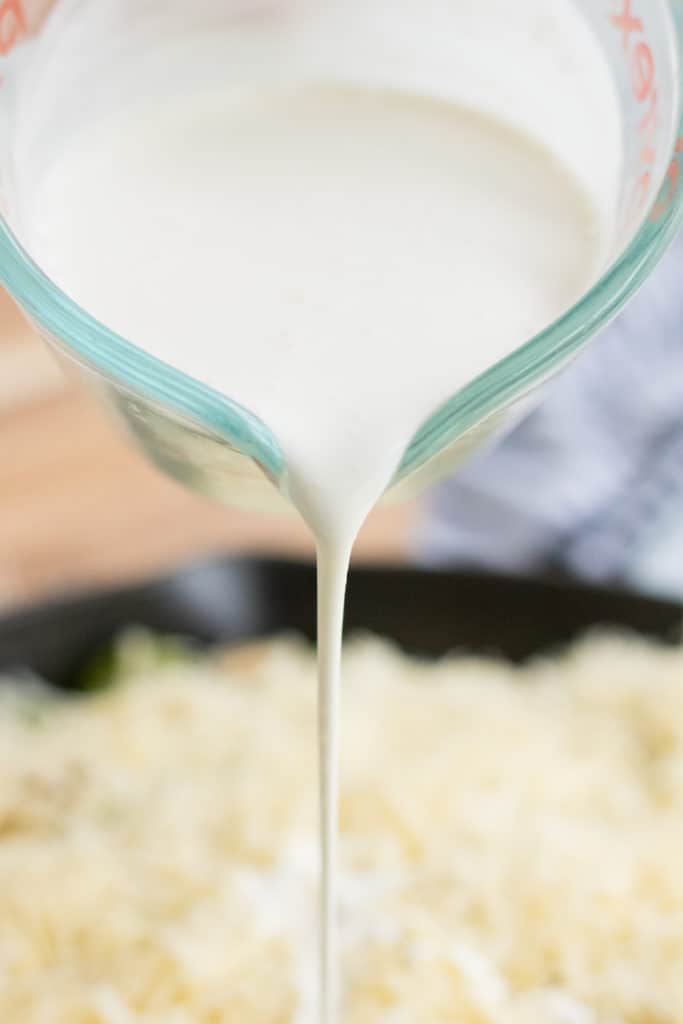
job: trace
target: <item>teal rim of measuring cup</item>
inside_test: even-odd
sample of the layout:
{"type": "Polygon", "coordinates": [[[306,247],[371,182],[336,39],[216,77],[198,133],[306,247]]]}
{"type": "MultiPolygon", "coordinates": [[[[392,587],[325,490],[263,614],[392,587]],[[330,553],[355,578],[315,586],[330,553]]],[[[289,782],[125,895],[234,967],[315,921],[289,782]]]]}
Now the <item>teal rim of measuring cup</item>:
{"type": "Polygon", "coordinates": [[[679,74],[677,103],[670,163],[657,196],[648,209],[642,225],[622,254],[613,262],[593,286],[562,316],[528,342],[491,367],[441,405],[419,429],[408,446],[392,482],[398,482],[422,466],[492,414],[522,397],[581,349],[584,344],[615,317],[645,281],[667,250],[683,223],[683,111],[681,107],[681,92],[683,88],[683,0],[669,0],[668,6],[676,42],[675,49],[679,74]]]}
{"type": "Polygon", "coordinates": [[[276,480],[282,477],[285,467],[283,454],[273,434],[258,417],[234,401],[150,355],[103,325],[62,292],[33,261],[16,238],[4,219],[0,217],[0,280],[31,319],[85,366],[100,373],[121,389],[150,400],[168,412],[182,415],[200,427],[208,430],[260,464],[269,476],[276,480]]]}
{"type": "MultiPolygon", "coordinates": [[[[170,415],[179,414],[256,461],[273,480],[282,484],[287,474],[284,456],[276,437],[260,419],[238,403],[159,360],[108,329],[63,293],[29,257],[4,219],[0,217],[0,280],[30,318],[78,361],[101,374],[119,388],[153,402],[170,415]]],[[[394,483],[409,475],[493,413],[525,394],[565,361],[619,312],[660,260],[683,221],[683,177],[676,161],[682,158],[683,119],[679,123],[672,153],[676,175],[666,177],[659,195],[631,243],[588,292],[569,311],[542,332],[479,376],[435,411],[414,435],[394,477],[394,483]],[[666,199],[666,209],[654,219],[666,199]]],[[[678,41],[679,67],[683,74],[683,5],[672,4],[678,41]]]]}
{"type": "MultiPolygon", "coordinates": [[[[665,215],[655,225],[648,219],[622,255],[584,296],[559,319],[509,356],[495,364],[448,400],[422,425],[408,446],[393,481],[401,480],[459,439],[468,431],[491,415],[524,395],[582,348],[587,341],[613,319],[645,281],[663,256],[683,223],[683,184],[679,181],[674,198],[665,215]]],[[[659,199],[653,203],[652,210],[657,207],[659,199]]],[[[679,130],[683,134],[683,120],[679,130]]]]}

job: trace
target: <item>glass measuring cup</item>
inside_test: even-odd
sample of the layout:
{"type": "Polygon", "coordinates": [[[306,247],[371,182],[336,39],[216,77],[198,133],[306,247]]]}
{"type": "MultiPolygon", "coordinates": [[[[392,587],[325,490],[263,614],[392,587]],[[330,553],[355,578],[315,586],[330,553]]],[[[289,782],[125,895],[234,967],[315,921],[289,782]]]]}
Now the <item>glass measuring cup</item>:
{"type": "MultiPolygon", "coordinates": [[[[132,339],[118,337],[73,302],[44,275],[21,244],[21,205],[42,165],[59,145],[91,119],[103,117],[129,102],[207,84],[227,60],[236,83],[285,82],[293,75],[360,75],[370,81],[449,94],[452,61],[467,58],[458,48],[457,24],[476,0],[217,0],[13,0],[1,0],[0,5],[0,119],[0,180],[4,217],[0,225],[0,278],[46,339],[91,381],[155,462],[184,483],[223,501],[269,507],[288,492],[287,466],[277,439],[265,424],[235,402],[141,351],[132,339]],[[202,84],[184,79],[182,54],[200,38],[208,45],[202,84]],[[293,27],[274,39],[271,27],[289,21],[293,27]],[[328,30],[315,34],[324,13],[328,30]]],[[[459,391],[424,423],[407,448],[389,493],[399,497],[445,472],[521,414],[551,375],[561,369],[626,302],[658,261],[683,217],[683,184],[680,173],[683,144],[680,103],[681,57],[683,50],[683,0],[574,0],[607,55],[621,111],[624,159],[619,194],[614,197],[617,227],[610,266],[590,291],[554,324],[459,391]]],[[[488,0],[495,15],[495,33],[477,53],[491,76],[497,74],[496,49],[513,52],[517,32],[529,30],[509,0],[488,0]]],[[[542,108],[543,76],[552,73],[539,46],[539,123],[561,144],[569,114],[542,108]]],[[[534,102],[515,82],[501,76],[500,89],[519,114],[534,102]]],[[[583,103],[586,121],[594,113],[583,103]]]]}

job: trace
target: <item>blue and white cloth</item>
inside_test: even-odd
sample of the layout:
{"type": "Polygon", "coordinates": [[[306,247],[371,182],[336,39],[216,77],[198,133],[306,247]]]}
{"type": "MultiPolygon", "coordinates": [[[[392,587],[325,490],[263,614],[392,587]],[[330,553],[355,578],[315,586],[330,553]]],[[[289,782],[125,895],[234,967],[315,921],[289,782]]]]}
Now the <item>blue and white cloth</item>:
{"type": "Polygon", "coordinates": [[[430,564],[457,564],[512,571],[563,571],[592,580],[613,581],[630,577],[643,545],[659,519],[671,521],[679,507],[681,524],[680,582],[683,593],[683,234],[646,285],[622,314],[547,391],[542,405],[496,447],[482,454],[454,478],[436,488],[421,553],[430,564]]]}

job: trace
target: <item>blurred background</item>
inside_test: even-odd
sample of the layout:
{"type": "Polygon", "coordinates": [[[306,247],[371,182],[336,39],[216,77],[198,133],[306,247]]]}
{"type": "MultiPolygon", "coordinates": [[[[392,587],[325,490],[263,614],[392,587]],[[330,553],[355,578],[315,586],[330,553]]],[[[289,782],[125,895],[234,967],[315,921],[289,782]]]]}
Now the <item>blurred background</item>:
{"type": "MultiPolygon", "coordinates": [[[[219,507],[166,479],[136,452],[78,380],[66,377],[5,292],[0,294],[0,611],[68,588],[96,586],[152,574],[207,553],[239,551],[300,555],[313,553],[307,531],[296,519],[263,517],[258,514],[219,507]]],[[[359,538],[356,556],[366,561],[399,560],[406,557],[415,511],[412,506],[376,511],[359,538]]]]}

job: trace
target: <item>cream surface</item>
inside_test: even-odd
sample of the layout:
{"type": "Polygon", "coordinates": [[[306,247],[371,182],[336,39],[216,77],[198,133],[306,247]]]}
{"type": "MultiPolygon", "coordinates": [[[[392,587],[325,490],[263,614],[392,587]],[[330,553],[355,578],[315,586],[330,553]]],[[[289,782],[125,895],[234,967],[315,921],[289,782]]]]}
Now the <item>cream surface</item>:
{"type": "MultiPolygon", "coordinates": [[[[322,819],[321,1021],[336,1020],[337,993],[335,936],[339,665],[345,581],[351,547],[359,526],[388,485],[416,428],[448,397],[555,319],[590,285],[606,262],[612,221],[605,197],[604,165],[590,188],[585,152],[571,167],[551,140],[529,130],[528,113],[515,124],[501,94],[470,105],[403,89],[322,79],[272,87],[214,89],[156,103],[140,103],[73,135],[40,177],[21,228],[31,253],[62,289],[114,331],[255,412],[275,434],[286,456],[289,496],[316,535],[319,557],[320,763],[322,819]]],[[[595,46],[576,75],[598,81],[603,102],[605,71],[595,46]]]]}
{"type": "Polygon", "coordinates": [[[428,414],[462,386],[549,323],[579,295],[600,269],[605,247],[603,225],[590,197],[551,153],[494,118],[442,101],[391,91],[323,84],[273,92],[209,94],[133,111],[76,138],[47,173],[31,207],[31,251],[66,292],[116,332],[251,409],[273,430],[286,455],[292,498],[318,536],[352,536],[389,481],[411,436],[428,414]]]}

